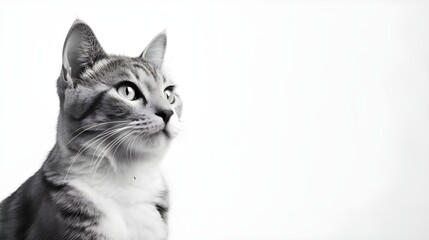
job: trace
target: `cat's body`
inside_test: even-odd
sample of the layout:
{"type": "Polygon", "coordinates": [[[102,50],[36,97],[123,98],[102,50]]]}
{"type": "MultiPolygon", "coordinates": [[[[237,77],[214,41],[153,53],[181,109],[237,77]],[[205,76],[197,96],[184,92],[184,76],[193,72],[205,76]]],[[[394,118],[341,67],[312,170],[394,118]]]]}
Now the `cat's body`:
{"type": "Polygon", "coordinates": [[[139,58],[106,55],[89,27],[81,21],[76,21],[70,30],[65,43],[63,53],[63,68],[57,83],[58,94],[60,98],[60,114],[57,127],[57,142],[40,170],[31,177],[15,192],[0,204],[0,239],[10,240],[57,239],[98,239],[161,240],[167,238],[168,189],[159,168],[159,162],[167,149],[172,137],[177,134],[176,127],[182,106],[180,98],[174,91],[174,86],[162,73],[161,67],[165,49],[166,37],[163,32],[153,40],[139,58]]]}

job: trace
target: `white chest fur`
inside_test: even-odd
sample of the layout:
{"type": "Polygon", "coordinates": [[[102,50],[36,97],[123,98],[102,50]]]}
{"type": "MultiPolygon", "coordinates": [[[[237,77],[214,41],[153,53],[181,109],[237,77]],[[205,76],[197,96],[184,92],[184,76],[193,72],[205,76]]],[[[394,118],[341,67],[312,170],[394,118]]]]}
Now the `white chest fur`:
{"type": "Polygon", "coordinates": [[[95,230],[109,240],[163,240],[167,238],[167,226],[156,208],[155,203],[163,203],[162,194],[166,189],[162,176],[157,167],[145,168],[141,169],[135,169],[127,174],[116,175],[111,177],[106,178],[102,181],[89,177],[82,179],[72,181],[71,184],[86,195],[95,205],[102,214],[99,224],[95,230]]]}

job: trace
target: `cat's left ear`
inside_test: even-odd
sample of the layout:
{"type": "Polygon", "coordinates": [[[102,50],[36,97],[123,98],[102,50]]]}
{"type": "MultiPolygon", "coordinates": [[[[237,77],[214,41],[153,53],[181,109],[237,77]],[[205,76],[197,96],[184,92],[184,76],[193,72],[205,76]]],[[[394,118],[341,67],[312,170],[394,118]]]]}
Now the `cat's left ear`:
{"type": "Polygon", "coordinates": [[[64,44],[63,51],[63,76],[65,81],[70,83],[73,82],[73,79],[79,79],[84,71],[89,68],[92,68],[96,61],[106,57],[107,55],[102,48],[90,27],[84,22],[80,20],[76,20],[71,27],[68,33],[64,44]]]}
{"type": "Polygon", "coordinates": [[[167,37],[166,30],[164,30],[164,31],[158,34],[148,45],[140,56],[142,58],[147,61],[148,61],[153,64],[157,67],[161,67],[164,59],[165,51],[166,51],[167,37]]]}

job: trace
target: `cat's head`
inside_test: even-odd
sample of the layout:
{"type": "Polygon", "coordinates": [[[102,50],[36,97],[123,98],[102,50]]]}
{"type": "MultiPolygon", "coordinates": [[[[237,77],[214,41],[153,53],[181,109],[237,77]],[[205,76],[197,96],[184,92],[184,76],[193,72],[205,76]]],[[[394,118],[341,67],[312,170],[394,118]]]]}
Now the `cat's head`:
{"type": "Polygon", "coordinates": [[[162,32],[154,38],[138,57],[130,57],[107,54],[103,49],[88,25],[78,19],[71,27],[64,43],[62,71],[57,83],[57,89],[60,100],[60,113],[57,138],[60,148],[66,148],[75,154],[91,154],[98,159],[105,157],[122,161],[133,160],[153,155],[162,154],[178,131],[179,118],[181,114],[182,102],[176,91],[176,86],[163,72],[162,67],[167,39],[166,33],[162,32]]]}

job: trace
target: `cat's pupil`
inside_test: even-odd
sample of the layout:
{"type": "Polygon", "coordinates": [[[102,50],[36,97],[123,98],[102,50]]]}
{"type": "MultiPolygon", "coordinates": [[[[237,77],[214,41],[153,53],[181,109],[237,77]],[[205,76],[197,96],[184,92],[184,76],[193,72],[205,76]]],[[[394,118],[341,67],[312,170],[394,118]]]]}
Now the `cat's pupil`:
{"type": "Polygon", "coordinates": [[[126,87],[125,93],[127,94],[125,95],[129,95],[129,87],[126,87]]]}

